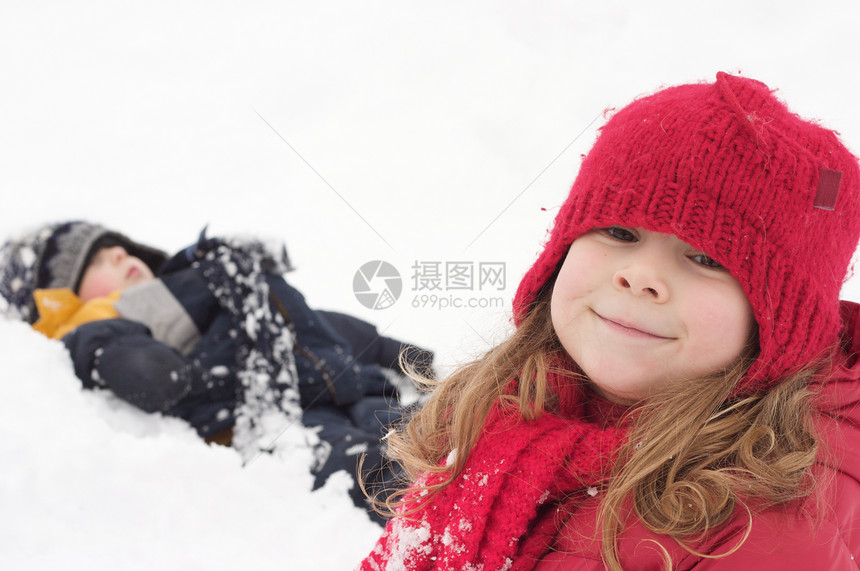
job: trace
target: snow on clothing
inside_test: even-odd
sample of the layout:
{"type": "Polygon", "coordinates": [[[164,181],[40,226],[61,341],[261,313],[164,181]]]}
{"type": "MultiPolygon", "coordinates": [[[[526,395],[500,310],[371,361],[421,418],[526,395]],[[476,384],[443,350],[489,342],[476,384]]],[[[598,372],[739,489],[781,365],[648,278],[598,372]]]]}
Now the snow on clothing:
{"type": "MultiPolygon", "coordinates": [[[[518,420],[518,413],[493,412],[462,473],[416,513],[392,519],[371,554],[358,566],[362,570],[522,570],[551,571],[604,569],[596,519],[604,467],[598,461],[623,433],[611,424],[620,416],[611,404],[598,399],[582,402],[567,390],[561,410],[572,417],[547,414],[532,422],[518,420]]],[[[625,570],[665,569],[664,548],[676,569],[776,570],[797,569],[857,570],[860,553],[860,324],[860,305],[843,301],[843,349],[828,380],[819,386],[820,427],[826,450],[818,464],[821,506],[811,501],[812,518],[796,505],[757,512],[751,519],[741,506],[732,518],[690,547],[704,555],[690,554],[669,537],[651,532],[632,514],[618,540],[621,565],[625,570]],[[751,533],[734,553],[715,560],[706,556],[729,553],[741,541],[749,524],[751,533]]],[[[416,485],[433,484],[435,476],[423,476],[416,485]]]]}
{"type": "MultiPolygon", "coordinates": [[[[322,458],[315,468],[318,487],[335,471],[343,469],[355,476],[360,452],[368,452],[368,467],[381,467],[384,454],[379,439],[388,421],[399,418],[400,410],[388,402],[396,392],[379,365],[357,361],[349,345],[320,314],[307,307],[302,295],[282,278],[283,265],[258,242],[230,242],[202,237],[199,242],[164,263],[157,278],[123,291],[113,305],[120,317],[81,324],[62,338],[72,355],[76,374],[87,388],[106,387],[127,401],[149,412],[158,411],[187,420],[204,437],[216,437],[233,428],[233,443],[246,459],[272,445],[278,431],[300,417],[307,426],[320,426],[322,458]]],[[[400,343],[379,336],[373,327],[350,316],[341,316],[351,337],[359,326],[369,337],[365,343],[385,346],[390,353],[400,349],[400,343]]],[[[356,505],[367,506],[357,485],[352,494],[356,505]]],[[[379,477],[390,478],[392,474],[384,472],[379,477]]]]}
{"type": "MultiPolygon", "coordinates": [[[[531,422],[522,421],[517,407],[493,408],[461,474],[451,483],[423,502],[420,512],[391,520],[380,541],[359,569],[365,570],[388,569],[428,570],[459,569],[530,569],[536,560],[545,553],[556,531],[554,519],[545,517],[546,510],[586,482],[599,485],[608,466],[607,460],[622,439],[622,432],[613,428],[602,430],[582,419],[586,402],[579,391],[561,392],[560,378],[551,378],[560,394],[568,398],[559,406],[566,416],[546,414],[531,422]]],[[[417,480],[416,487],[429,486],[444,481],[444,474],[426,474],[417,480]]],[[[426,492],[416,491],[410,497],[423,497],[426,492]]]]}

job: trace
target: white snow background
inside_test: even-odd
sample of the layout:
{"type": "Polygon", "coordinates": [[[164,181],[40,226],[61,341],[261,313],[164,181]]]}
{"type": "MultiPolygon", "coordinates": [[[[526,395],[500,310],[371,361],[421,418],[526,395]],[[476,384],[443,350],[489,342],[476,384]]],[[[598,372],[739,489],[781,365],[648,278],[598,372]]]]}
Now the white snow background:
{"type": "MultiPolygon", "coordinates": [[[[182,0],[55,2],[35,1],[0,5],[0,231],[7,237],[50,220],[86,218],[170,251],[186,246],[207,223],[211,234],[253,234],[286,240],[296,271],[288,276],[314,307],[344,310],[372,321],[385,332],[435,349],[441,371],[480,353],[506,333],[515,285],[533,260],[608,107],[619,107],[662,86],[714,78],[716,71],[741,71],[778,89],[795,111],[840,131],[847,146],[860,153],[858,3],[846,1],[725,2],[395,1],[220,1],[182,0]],[[448,263],[504,262],[507,281],[503,288],[437,291],[442,298],[491,307],[433,309],[413,279],[415,264],[448,263]],[[366,310],[352,294],[353,275],[367,260],[388,260],[403,276],[403,292],[394,307],[366,310]]],[[[368,552],[380,531],[345,496],[346,474],[312,494],[304,430],[295,426],[282,436],[292,453],[261,457],[244,468],[232,449],[205,446],[183,422],[142,413],[103,392],[83,392],[61,344],[43,339],[21,323],[0,322],[2,376],[0,414],[0,569],[350,569],[368,552]]],[[[848,283],[844,297],[860,300],[860,281],[848,283]]]]}

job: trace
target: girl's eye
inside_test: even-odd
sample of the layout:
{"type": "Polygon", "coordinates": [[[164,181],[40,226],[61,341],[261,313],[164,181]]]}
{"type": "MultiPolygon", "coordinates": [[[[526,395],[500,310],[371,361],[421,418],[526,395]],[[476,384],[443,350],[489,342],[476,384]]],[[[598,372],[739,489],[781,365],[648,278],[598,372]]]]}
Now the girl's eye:
{"type": "Polygon", "coordinates": [[[698,254],[691,256],[692,260],[697,263],[708,268],[715,269],[723,269],[724,267],[720,263],[716,261],[712,258],[704,254],[698,254]]]}
{"type": "Polygon", "coordinates": [[[638,240],[635,234],[628,229],[623,227],[613,226],[604,229],[604,232],[613,239],[624,242],[635,242],[638,240]]]}

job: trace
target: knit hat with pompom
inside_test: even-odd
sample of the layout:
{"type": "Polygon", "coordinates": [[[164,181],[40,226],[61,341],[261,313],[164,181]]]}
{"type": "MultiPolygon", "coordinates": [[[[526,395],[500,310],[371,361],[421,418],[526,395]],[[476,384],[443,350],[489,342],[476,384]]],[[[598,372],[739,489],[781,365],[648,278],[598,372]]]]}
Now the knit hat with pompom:
{"type": "Polygon", "coordinates": [[[156,273],[159,266],[166,260],[166,254],[160,250],[135,242],[123,234],[109,230],[99,225],[81,221],[71,221],[45,225],[20,237],[8,240],[0,248],[0,312],[11,318],[20,319],[32,323],[38,318],[33,297],[34,290],[44,288],[68,288],[76,291],[93,255],[102,248],[120,245],[131,255],[138,257],[156,273]]]}

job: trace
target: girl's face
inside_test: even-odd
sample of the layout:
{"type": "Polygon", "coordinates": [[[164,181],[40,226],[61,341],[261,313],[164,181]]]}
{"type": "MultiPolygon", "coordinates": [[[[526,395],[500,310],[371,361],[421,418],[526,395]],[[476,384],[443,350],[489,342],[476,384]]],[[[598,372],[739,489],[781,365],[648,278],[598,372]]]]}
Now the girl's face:
{"type": "Polygon", "coordinates": [[[629,404],[639,401],[669,382],[700,377],[731,366],[740,356],[749,341],[755,323],[751,306],[740,284],[718,263],[673,235],[617,226],[591,230],[573,242],[559,272],[551,297],[551,317],[554,328],[564,348],[588,377],[599,394],[614,402],[629,404]]]}
{"type": "Polygon", "coordinates": [[[78,297],[85,302],[100,297],[104,297],[115,291],[123,290],[131,286],[154,278],[152,271],[143,261],[136,257],[129,255],[122,246],[114,246],[100,249],[93,257],[83,276],[78,289],[78,297]]]}

